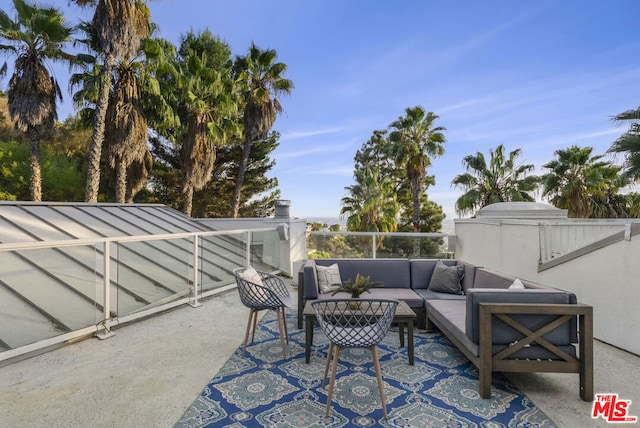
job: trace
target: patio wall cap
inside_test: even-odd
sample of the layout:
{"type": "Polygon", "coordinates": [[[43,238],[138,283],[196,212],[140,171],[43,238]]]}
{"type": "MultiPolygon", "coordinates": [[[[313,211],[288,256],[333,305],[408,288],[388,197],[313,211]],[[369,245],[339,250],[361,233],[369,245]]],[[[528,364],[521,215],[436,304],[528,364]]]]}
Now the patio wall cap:
{"type": "Polygon", "coordinates": [[[480,218],[527,219],[564,219],[568,218],[567,214],[567,210],[557,208],[547,204],[536,202],[502,202],[489,205],[481,209],[476,212],[476,218],[480,218]]]}

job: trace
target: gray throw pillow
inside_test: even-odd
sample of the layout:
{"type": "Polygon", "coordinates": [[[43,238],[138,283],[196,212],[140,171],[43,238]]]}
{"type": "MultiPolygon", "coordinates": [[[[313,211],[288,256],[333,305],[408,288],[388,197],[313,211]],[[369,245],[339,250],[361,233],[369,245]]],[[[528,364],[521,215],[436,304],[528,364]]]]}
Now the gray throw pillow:
{"type": "Polygon", "coordinates": [[[438,292],[461,295],[464,294],[462,290],[461,282],[464,277],[464,265],[446,266],[442,261],[438,260],[431,278],[428,288],[429,291],[438,292]]]}

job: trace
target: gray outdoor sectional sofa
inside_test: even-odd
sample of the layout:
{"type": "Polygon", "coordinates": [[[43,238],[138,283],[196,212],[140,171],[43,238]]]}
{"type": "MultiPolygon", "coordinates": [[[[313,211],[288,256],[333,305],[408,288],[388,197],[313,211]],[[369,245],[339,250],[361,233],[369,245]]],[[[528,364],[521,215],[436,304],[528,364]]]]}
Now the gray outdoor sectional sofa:
{"type": "Polygon", "coordinates": [[[455,260],[410,259],[308,259],[299,272],[298,297],[298,328],[302,328],[302,310],[308,300],[347,297],[342,293],[321,292],[319,279],[325,282],[322,288],[327,289],[326,279],[331,278],[335,283],[336,265],[340,280],[355,279],[356,274],[370,276],[371,281],[380,281],[384,285],[360,296],[364,298],[390,298],[405,301],[416,313],[418,327],[429,330],[435,325],[479,369],[479,393],[484,398],[490,398],[492,372],[547,372],[580,373],[580,397],[586,401],[593,401],[593,323],[592,307],[578,302],[575,294],[455,260]]]}

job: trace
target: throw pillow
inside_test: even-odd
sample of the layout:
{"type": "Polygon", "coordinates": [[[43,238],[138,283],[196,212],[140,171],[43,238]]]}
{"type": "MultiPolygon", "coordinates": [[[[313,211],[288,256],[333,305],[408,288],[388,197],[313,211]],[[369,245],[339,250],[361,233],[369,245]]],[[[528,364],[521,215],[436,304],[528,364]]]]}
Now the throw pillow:
{"type": "Polygon", "coordinates": [[[338,264],[334,264],[329,266],[323,266],[317,265],[316,268],[318,280],[318,284],[320,293],[327,293],[332,292],[339,287],[340,284],[342,283],[338,264]]]}
{"type": "Polygon", "coordinates": [[[258,285],[263,285],[262,280],[260,274],[252,267],[250,267],[238,275],[245,280],[258,285]]]}
{"type": "Polygon", "coordinates": [[[252,296],[252,300],[257,304],[266,304],[269,300],[270,297],[267,292],[263,287],[264,286],[261,275],[253,267],[249,267],[243,272],[239,274],[241,278],[253,284],[260,286],[261,287],[250,286],[248,291],[252,296]]]}
{"type": "Polygon", "coordinates": [[[464,277],[464,265],[447,266],[442,261],[438,260],[431,278],[428,289],[430,291],[461,295],[463,294],[461,282],[464,277]]]}
{"type": "Polygon", "coordinates": [[[509,286],[509,289],[525,289],[525,287],[519,278],[516,278],[513,283],[509,286]]]}

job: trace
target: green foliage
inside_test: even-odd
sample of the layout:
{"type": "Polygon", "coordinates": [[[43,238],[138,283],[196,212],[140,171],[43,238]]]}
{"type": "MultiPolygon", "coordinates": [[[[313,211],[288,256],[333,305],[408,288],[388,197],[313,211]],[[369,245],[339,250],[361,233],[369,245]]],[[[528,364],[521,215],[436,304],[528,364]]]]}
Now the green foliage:
{"type": "Polygon", "coordinates": [[[3,200],[29,200],[29,177],[30,173],[29,164],[29,147],[25,144],[19,142],[15,141],[0,141],[0,198],[3,200]]]}
{"type": "Polygon", "coordinates": [[[634,110],[629,110],[619,114],[612,119],[619,124],[628,125],[628,129],[619,138],[614,141],[609,150],[612,153],[624,153],[624,160],[622,174],[621,178],[626,181],[635,182],[640,181],[640,107],[634,110]]]}
{"type": "Polygon", "coordinates": [[[583,148],[574,145],[567,149],[554,151],[556,158],[543,166],[551,171],[542,176],[543,196],[549,198],[551,203],[558,208],[567,209],[569,217],[580,218],[592,218],[616,216],[617,209],[611,198],[618,193],[619,187],[618,179],[620,168],[607,161],[602,161],[603,155],[592,155],[593,148],[589,147],[583,148]]]}
{"type": "MultiPolygon", "coordinates": [[[[84,174],[77,161],[58,153],[53,153],[49,147],[44,147],[42,154],[42,176],[43,188],[42,199],[50,201],[82,201],[84,197],[84,174]]],[[[0,141],[0,200],[29,200],[29,178],[30,174],[29,163],[29,147],[25,144],[15,141],[0,141]]]]}
{"type": "Polygon", "coordinates": [[[58,155],[51,154],[48,149],[43,152],[43,164],[42,168],[43,182],[43,200],[54,201],[84,201],[84,193],[85,173],[78,168],[78,162],[58,154],[58,155]]]}
{"type": "Polygon", "coordinates": [[[336,288],[332,294],[333,296],[339,292],[345,292],[350,293],[352,298],[359,298],[363,293],[368,292],[372,288],[378,287],[382,287],[384,283],[377,281],[371,281],[369,276],[363,276],[358,273],[357,272],[355,280],[350,279],[342,282],[337,289],[336,288]]]}
{"type": "MultiPolygon", "coordinates": [[[[416,241],[419,242],[419,253],[422,257],[443,258],[447,256],[440,250],[444,242],[442,238],[423,238],[401,237],[385,237],[379,239],[380,245],[378,253],[381,258],[386,255],[398,257],[399,256],[409,257],[413,256],[416,241]]],[[[445,217],[442,206],[429,200],[425,194],[421,200],[420,227],[420,232],[425,233],[437,233],[441,232],[442,222],[445,217]]],[[[401,232],[413,232],[413,214],[410,209],[403,213],[398,231],[401,232]]]]}
{"type": "Polygon", "coordinates": [[[371,247],[371,241],[370,237],[358,237],[339,235],[328,236],[326,235],[308,235],[307,240],[308,249],[329,254],[333,258],[347,258],[352,257],[359,258],[364,257],[371,247]]]}
{"type": "Polygon", "coordinates": [[[515,160],[521,153],[521,149],[512,150],[506,158],[504,148],[501,143],[495,150],[490,150],[490,159],[488,164],[483,153],[478,152],[474,155],[468,155],[463,159],[467,172],[457,176],[453,179],[452,184],[463,188],[465,193],[456,200],[456,211],[460,214],[474,214],[479,209],[491,204],[501,202],[524,201],[534,202],[535,198],[530,194],[537,189],[540,178],[533,175],[526,175],[535,168],[533,164],[520,164],[515,160]]]}
{"type": "Polygon", "coordinates": [[[310,259],[326,259],[330,258],[330,254],[325,251],[321,251],[315,250],[311,252],[306,256],[310,259]]]}
{"type": "MultiPolygon", "coordinates": [[[[277,188],[278,183],[276,178],[271,178],[267,175],[276,163],[271,158],[271,154],[278,146],[279,133],[272,132],[266,140],[257,141],[252,145],[241,198],[240,217],[268,217],[274,214],[275,200],[280,199],[280,192],[277,188]]],[[[230,144],[223,146],[218,149],[216,164],[211,181],[202,191],[196,192],[194,199],[194,205],[192,215],[196,217],[211,217],[226,218],[231,217],[232,209],[230,202],[235,190],[235,181],[229,179],[236,175],[242,155],[242,144],[237,140],[230,144]]]]}
{"type": "MultiPolygon", "coordinates": [[[[423,204],[427,201],[426,192],[429,186],[435,183],[435,177],[426,174],[426,170],[431,164],[432,158],[443,153],[445,140],[443,127],[433,126],[438,116],[419,107],[405,109],[406,116],[400,118],[389,125],[388,130],[376,130],[370,138],[356,153],[355,158],[354,185],[346,187],[348,195],[342,199],[341,215],[347,216],[347,229],[351,231],[391,232],[406,229],[407,224],[411,225],[411,231],[423,231],[423,222],[431,225],[425,229],[440,229],[444,216],[440,206],[440,215],[430,209],[423,210],[423,204]]],[[[414,251],[416,255],[419,249],[417,242],[414,251]]],[[[382,239],[377,244],[383,249],[382,239]]]]}

